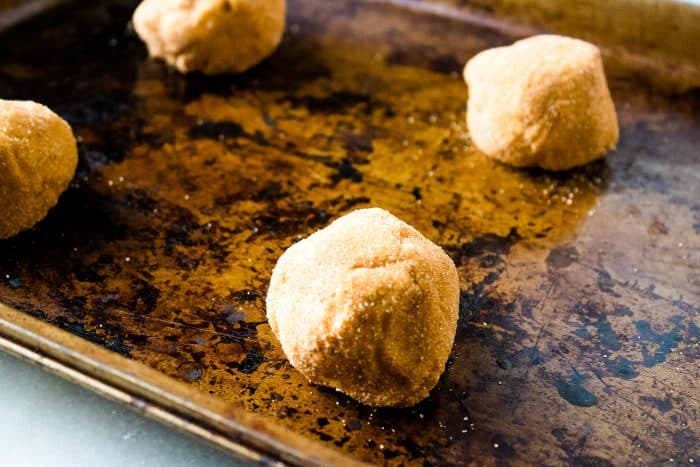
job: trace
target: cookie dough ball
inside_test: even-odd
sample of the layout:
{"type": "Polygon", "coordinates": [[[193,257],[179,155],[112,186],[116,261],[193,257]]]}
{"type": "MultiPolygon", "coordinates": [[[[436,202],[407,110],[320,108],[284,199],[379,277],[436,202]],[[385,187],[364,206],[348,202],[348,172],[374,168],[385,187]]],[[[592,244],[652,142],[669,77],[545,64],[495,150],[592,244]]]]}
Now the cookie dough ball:
{"type": "Polygon", "coordinates": [[[133,16],[133,24],[136,31],[146,44],[151,56],[160,58],[184,73],[198,71],[208,75],[242,72],[257,64],[274,51],[281,41],[285,26],[286,0],[144,0],[137,8],[133,16]]]}
{"type": "Polygon", "coordinates": [[[442,374],[454,341],[459,305],[459,281],[455,265],[442,249],[424,237],[416,230],[384,210],[375,208],[354,211],[292,246],[281,256],[273,272],[267,298],[267,315],[269,323],[291,364],[312,382],[336,388],[366,405],[382,407],[410,407],[428,396],[442,374]]]}
{"type": "Polygon", "coordinates": [[[518,167],[538,167],[550,170],[563,170],[588,163],[603,156],[617,145],[619,131],[616,112],[607,84],[600,52],[596,46],[577,39],[553,35],[540,35],[516,42],[511,46],[495,48],[479,53],[468,62],[463,74],[469,87],[467,123],[472,140],[479,149],[489,156],[518,167]]]}
{"type": "Polygon", "coordinates": [[[55,206],[61,193],[66,189],[75,172],[78,159],[76,142],[70,127],[65,121],[45,106],[29,101],[14,101],[0,100],[0,239],[12,237],[21,231],[30,228],[46,216],[48,210],[55,206]]]}

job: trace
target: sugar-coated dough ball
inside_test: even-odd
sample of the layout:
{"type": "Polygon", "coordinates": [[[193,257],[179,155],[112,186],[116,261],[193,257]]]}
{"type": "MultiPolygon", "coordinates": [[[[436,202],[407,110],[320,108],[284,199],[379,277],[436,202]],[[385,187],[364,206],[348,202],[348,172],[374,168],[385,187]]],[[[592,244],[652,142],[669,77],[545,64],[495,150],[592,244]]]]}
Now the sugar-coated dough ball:
{"type": "Polygon", "coordinates": [[[184,73],[198,71],[209,75],[242,72],[255,65],[272,53],[281,41],[285,26],[286,0],[144,0],[137,8],[133,16],[133,24],[136,31],[146,44],[151,56],[160,58],[184,73]]]}
{"type": "Polygon", "coordinates": [[[0,100],[0,239],[12,237],[21,231],[30,228],[46,216],[49,209],[56,205],[59,197],[67,187],[74,175],[78,159],[76,141],[69,125],[62,119],[45,106],[29,101],[16,101],[0,100]]]}
{"type": "Polygon", "coordinates": [[[424,237],[415,229],[384,210],[375,208],[354,211],[292,246],[281,256],[273,272],[267,298],[267,315],[269,323],[291,364],[314,383],[336,388],[364,404],[381,407],[404,407],[416,404],[427,396],[442,374],[453,344],[459,308],[459,281],[455,265],[442,249],[424,237]]]}
{"type": "Polygon", "coordinates": [[[563,170],[588,163],[603,156],[617,145],[619,131],[616,112],[607,84],[600,52],[596,46],[577,39],[553,35],[540,35],[518,41],[510,46],[490,49],[478,54],[467,63],[463,74],[469,88],[467,122],[471,138],[477,147],[487,155],[518,167],[538,167],[550,170],[563,170]]]}

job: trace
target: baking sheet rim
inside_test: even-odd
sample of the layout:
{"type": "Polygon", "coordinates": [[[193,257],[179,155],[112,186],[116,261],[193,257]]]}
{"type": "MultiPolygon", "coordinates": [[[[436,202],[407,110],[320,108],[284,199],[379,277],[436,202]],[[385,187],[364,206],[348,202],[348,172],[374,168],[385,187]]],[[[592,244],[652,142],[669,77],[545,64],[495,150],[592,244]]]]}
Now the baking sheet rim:
{"type": "Polygon", "coordinates": [[[154,419],[204,440],[233,455],[265,465],[285,464],[319,466],[352,466],[367,465],[277,425],[273,421],[202,393],[141,363],[131,360],[0,303],[0,349],[108,398],[123,404],[154,419]]]}

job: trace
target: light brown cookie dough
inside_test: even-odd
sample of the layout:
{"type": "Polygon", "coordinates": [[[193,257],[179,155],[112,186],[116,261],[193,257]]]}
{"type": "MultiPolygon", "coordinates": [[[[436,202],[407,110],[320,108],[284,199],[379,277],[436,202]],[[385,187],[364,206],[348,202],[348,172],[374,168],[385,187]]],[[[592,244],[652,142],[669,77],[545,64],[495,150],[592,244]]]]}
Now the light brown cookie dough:
{"type": "Polygon", "coordinates": [[[281,41],[285,26],[286,0],[144,0],[137,8],[133,16],[133,24],[136,31],[146,44],[151,56],[160,58],[184,73],[198,71],[208,75],[243,72],[258,63],[272,53],[281,41]]]}
{"type": "Polygon", "coordinates": [[[424,237],[416,230],[384,210],[375,208],[354,211],[292,246],[281,256],[273,272],[267,297],[267,318],[291,364],[312,382],[336,388],[366,405],[403,407],[415,405],[427,396],[442,374],[454,341],[459,305],[459,281],[455,265],[442,249],[424,237]]]}
{"type": "Polygon", "coordinates": [[[563,170],[588,163],[603,156],[617,145],[619,131],[616,111],[608,89],[600,52],[596,46],[580,40],[556,35],[540,35],[519,41],[510,46],[491,49],[478,54],[467,63],[463,74],[469,88],[467,122],[471,138],[477,147],[489,156],[518,167],[538,167],[550,170],[563,170]]]}
{"type": "Polygon", "coordinates": [[[74,175],[78,159],[76,142],[70,127],[65,121],[45,106],[29,101],[16,101],[0,100],[0,239],[9,238],[39,222],[57,202],[60,195],[67,187],[74,175]]]}

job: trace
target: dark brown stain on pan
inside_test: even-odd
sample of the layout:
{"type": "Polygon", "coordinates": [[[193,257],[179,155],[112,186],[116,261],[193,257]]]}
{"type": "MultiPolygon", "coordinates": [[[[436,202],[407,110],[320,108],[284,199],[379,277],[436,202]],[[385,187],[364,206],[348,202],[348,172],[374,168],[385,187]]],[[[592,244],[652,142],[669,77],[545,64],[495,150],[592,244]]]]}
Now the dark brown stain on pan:
{"type": "Polygon", "coordinates": [[[81,161],[76,179],[57,207],[35,229],[0,244],[0,301],[186,382],[221,399],[265,415],[294,430],[367,461],[393,465],[561,463],[606,465],[620,459],[639,459],[642,463],[698,457],[697,446],[698,314],[700,310],[700,216],[698,95],[669,99],[635,86],[633,77],[617,76],[610,80],[622,123],[621,144],[608,160],[562,174],[514,170],[485,158],[471,146],[464,124],[465,89],[458,65],[478,50],[511,41],[507,34],[364,2],[291,1],[288,33],[280,49],[262,65],[241,76],[181,76],[146,58],[145,49],[126,25],[135,3],[114,1],[68,7],[3,34],[0,44],[0,91],[5,98],[29,98],[48,104],[72,123],[79,141],[81,161]],[[444,377],[429,399],[408,410],[377,410],[364,407],[334,391],[309,385],[287,362],[265,321],[264,299],[272,267],[285,248],[351,209],[380,205],[409,222],[445,248],[459,267],[462,283],[459,331],[444,377]]]}

